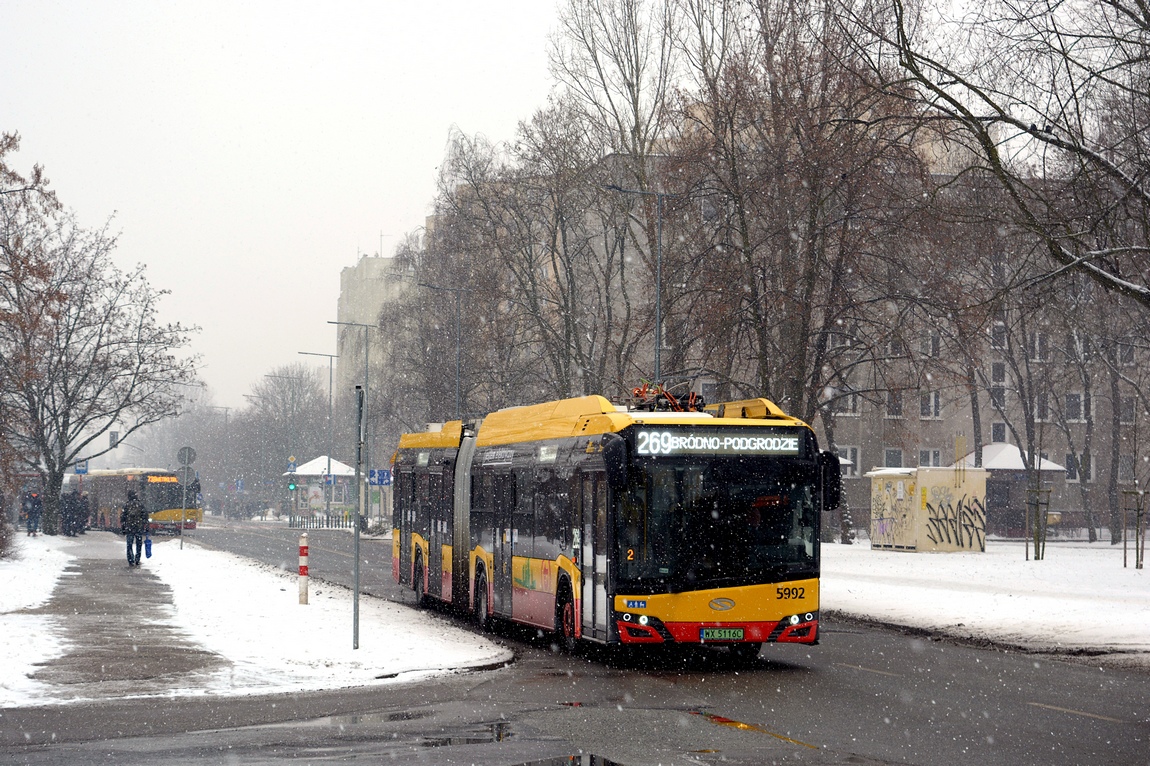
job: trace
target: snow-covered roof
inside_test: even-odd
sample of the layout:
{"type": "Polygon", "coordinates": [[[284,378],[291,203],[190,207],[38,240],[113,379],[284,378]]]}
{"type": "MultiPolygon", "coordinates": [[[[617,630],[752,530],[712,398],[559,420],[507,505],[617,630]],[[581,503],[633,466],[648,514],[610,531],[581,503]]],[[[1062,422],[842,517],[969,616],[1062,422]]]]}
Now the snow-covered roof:
{"type": "MultiPolygon", "coordinates": [[[[298,466],[296,472],[284,472],[285,476],[293,474],[299,476],[325,476],[328,471],[328,456],[319,456],[312,460],[298,466]]],[[[331,467],[331,474],[335,476],[354,476],[355,469],[333,458],[330,463],[331,467]]]]}
{"type": "Polygon", "coordinates": [[[910,476],[915,474],[917,469],[912,467],[877,467],[864,474],[864,477],[897,476],[910,476]]]}
{"type": "MultiPolygon", "coordinates": [[[[1024,454],[1018,446],[1004,443],[993,443],[983,446],[983,468],[993,471],[1020,471],[1025,470],[1025,459],[1024,454]]],[[[1039,458],[1039,470],[1046,471],[1066,471],[1065,467],[1044,458],[1039,458]]],[[[973,451],[956,464],[970,467],[974,467],[974,454],[973,451]]]]}

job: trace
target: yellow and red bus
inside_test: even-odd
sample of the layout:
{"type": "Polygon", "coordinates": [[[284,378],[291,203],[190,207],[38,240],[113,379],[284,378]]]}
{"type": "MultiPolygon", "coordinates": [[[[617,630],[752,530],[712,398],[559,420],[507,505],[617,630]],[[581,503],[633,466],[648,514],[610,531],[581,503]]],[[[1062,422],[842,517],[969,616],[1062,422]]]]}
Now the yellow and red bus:
{"type": "Polygon", "coordinates": [[[697,411],[655,411],[618,406],[596,395],[496,411],[474,422],[453,421],[426,432],[402,435],[394,460],[393,577],[414,589],[418,602],[434,598],[473,613],[481,626],[499,618],[554,631],[567,649],[579,640],[605,644],[719,644],[752,658],[765,642],[818,643],[820,513],[837,505],[840,492],[839,464],[834,454],[819,450],[813,429],[764,399],[729,402],[697,411]]]}
{"type": "Polygon", "coordinates": [[[134,489],[149,514],[151,531],[159,533],[181,534],[181,529],[194,529],[203,519],[195,487],[189,487],[187,493],[176,472],[164,469],[148,468],[123,468],[110,470],[93,470],[84,475],[68,475],[63,489],[64,493],[76,490],[87,496],[92,528],[116,531],[120,530],[120,512],[126,502],[128,489],[134,489]]]}

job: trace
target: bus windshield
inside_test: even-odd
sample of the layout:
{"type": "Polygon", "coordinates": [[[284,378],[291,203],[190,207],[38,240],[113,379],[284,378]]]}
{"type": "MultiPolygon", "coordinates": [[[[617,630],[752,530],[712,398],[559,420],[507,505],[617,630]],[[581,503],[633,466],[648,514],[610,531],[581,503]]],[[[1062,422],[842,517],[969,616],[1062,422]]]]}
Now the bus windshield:
{"type": "Polygon", "coordinates": [[[725,457],[699,457],[636,461],[629,473],[627,487],[619,501],[616,532],[619,587],[633,591],[693,589],[780,581],[818,576],[818,511],[816,505],[816,473],[812,467],[789,460],[759,456],[725,457]]]}
{"type": "MultiPolygon", "coordinates": [[[[143,501],[149,514],[172,509],[181,509],[184,498],[182,485],[175,482],[168,483],[146,483],[143,501]]],[[[195,498],[190,493],[186,500],[187,508],[195,508],[195,498]]]]}

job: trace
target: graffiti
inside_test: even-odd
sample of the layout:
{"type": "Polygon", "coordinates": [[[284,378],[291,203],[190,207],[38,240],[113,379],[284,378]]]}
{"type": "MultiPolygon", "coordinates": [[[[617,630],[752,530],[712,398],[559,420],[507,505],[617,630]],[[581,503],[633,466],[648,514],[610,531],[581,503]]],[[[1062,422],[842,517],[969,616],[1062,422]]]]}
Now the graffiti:
{"type": "Polygon", "coordinates": [[[982,500],[965,494],[956,501],[948,487],[931,487],[931,497],[926,506],[927,514],[926,526],[928,539],[936,545],[946,545],[985,553],[985,534],[986,510],[982,500]]]}
{"type": "Polygon", "coordinates": [[[899,501],[905,498],[905,485],[900,481],[897,486],[891,482],[875,482],[872,491],[872,508],[871,543],[873,548],[883,548],[914,549],[914,544],[907,545],[913,538],[910,518],[904,507],[905,503],[899,501]]]}

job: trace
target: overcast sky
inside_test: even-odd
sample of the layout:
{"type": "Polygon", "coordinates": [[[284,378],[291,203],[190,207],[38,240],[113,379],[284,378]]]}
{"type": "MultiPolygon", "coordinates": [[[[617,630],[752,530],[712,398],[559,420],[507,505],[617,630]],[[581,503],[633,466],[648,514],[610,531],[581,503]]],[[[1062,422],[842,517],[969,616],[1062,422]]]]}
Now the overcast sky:
{"type": "Polygon", "coordinates": [[[391,254],[401,235],[421,228],[432,202],[438,170],[452,127],[498,140],[512,139],[517,124],[545,103],[549,86],[546,51],[555,16],[554,0],[299,2],[111,0],[107,2],[0,0],[0,130],[21,133],[21,150],[10,163],[24,173],[39,162],[63,202],[91,229],[109,220],[120,238],[116,258],[122,268],[145,262],[152,285],[172,291],[163,302],[163,319],[201,327],[193,342],[217,404],[242,407],[251,385],[276,366],[305,360],[297,351],[333,353],[340,269],[353,265],[364,252],[391,254]]]}

